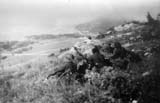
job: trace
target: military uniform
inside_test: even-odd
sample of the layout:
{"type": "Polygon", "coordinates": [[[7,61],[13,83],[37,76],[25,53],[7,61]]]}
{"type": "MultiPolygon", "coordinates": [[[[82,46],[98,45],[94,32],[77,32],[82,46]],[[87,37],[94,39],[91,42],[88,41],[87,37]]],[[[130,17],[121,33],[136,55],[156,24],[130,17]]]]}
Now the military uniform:
{"type": "Polygon", "coordinates": [[[120,46],[122,45],[118,42],[117,41],[114,45],[115,47],[113,52],[113,56],[111,56],[111,58],[113,61],[113,63],[115,67],[119,67],[121,69],[127,69],[128,64],[129,62],[126,57],[127,57],[127,53],[128,53],[126,49],[120,46]]]}
{"type": "Polygon", "coordinates": [[[89,57],[89,62],[91,66],[91,68],[95,66],[95,67],[100,68],[104,65],[105,61],[105,59],[103,55],[99,53],[97,53],[93,54],[93,55],[89,57]]]}
{"type": "Polygon", "coordinates": [[[88,65],[86,61],[87,60],[83,60],[79,62],[77,66],[77,71],[76,80],[77,80],[81,83],[83,83],[85,81],[84,77],[87,67],[88,69],[88,65]]]}
{"type": "Polygon", "coordinates": [[[112,45],[111,44],[108,44],[106,47],[105,45],[104,52],[110,53],[113,53],[114,48],[110,46],[112,45]]]}
{"type": "Polygon", "coordinates": [[[77,69],[77,65],[75,61],[74,62],[74,58],[73,60],[69,60],[69,61],[64,63],[61,67],[57,68],[54,73],[50,74],[47,78],[50,78],[51,76],[55,76],[55,75],[59,77],[65,73],[68,72],[73,73],[77,72],[76,67],[77,69]]]}
{"type": "Polygon", "coordinates": [[[123,58],[127,57],[127,50],[124,50],[126,49],[122,47],[120,48],[115,48],[113,52],[113,56],[110,58],[115,59],[120,58],[121,59],[125,59],[123,58]]]}

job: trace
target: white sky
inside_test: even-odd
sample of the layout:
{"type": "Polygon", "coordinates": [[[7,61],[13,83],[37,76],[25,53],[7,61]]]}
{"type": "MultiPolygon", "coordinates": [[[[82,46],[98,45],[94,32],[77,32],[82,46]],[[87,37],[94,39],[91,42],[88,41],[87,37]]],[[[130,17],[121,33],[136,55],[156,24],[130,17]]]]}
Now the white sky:
{"type": "Polygon", "coordinates": [[[57,33],[70,32],[74,31],[73,26],[74,25],[100,17],[113,18],[117,18],[143,19],[145,16],[147,11],[150,11],[154,16],[159,12],[160,8],[160,0],[0,0],[0,39],[17,39],[25,35],[39,34],[48,33],[57,33]]]}

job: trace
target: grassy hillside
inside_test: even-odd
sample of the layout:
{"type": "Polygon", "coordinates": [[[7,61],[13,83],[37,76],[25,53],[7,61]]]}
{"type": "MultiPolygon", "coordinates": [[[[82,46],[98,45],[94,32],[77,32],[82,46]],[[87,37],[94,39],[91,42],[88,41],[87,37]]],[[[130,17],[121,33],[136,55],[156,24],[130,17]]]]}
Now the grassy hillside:
{"type": "MultiPolygon", "coordinates": [[[[75,74],[69,74],[64,76],[60,78],[55,76],[49,79],[46,79],[49,74],[53,73],[56,69],[60,69],[67,65],[71,54],[78,58],[80,56],[72,49],[74,48],[64,50],[60,53],[56,53],[55,55],[50,55],[50,53],[54,53],[56,51],[48,52],[44,52],[48,54],[48,55],[33,57],[33,60],[29,60],[26,63],[27,59],[23,60],[24,63],[16,65],[11,68],[7,69],[6,66],[13,65],[11,62],[16,62],[17,57],[13,59],[10,58],[10,62],[5,65],[3,65],[1,61],[0,80],[0,102],[3,103],[121,103],[129,103],[134,101],[138,101],[138,103],[159,103],[159,90],[160,80],[159,82],[160,73],[159,69],[160,65],[159,59],[160,55],[160,41],[158,29],[159,29],[159,24],[154,27],[157,29],[152,29],[149,31],[145,31],[152,27],[152,25],[144,23],[138,23],[133,22],[114,27],[110,30],[104,32],[111,31],[111,34],[104,34],[100,34],[97,38],[90,41],[87,39],[83,39],[78,42],[73,46],[76,46],[81,53],[87,57],[91,54],[91,49],[96,45],[104,49],[106,43],[112,43],[118,40],[126,49],[131,50],[139,54],[143,60],[142,62],[138,63],[129,63],[128,70],[123,70],[116,68],[115,69],[111,66],[105,66],[101,68],[102,72],[100,75],[96,73],[90,77],[91,79],[82,84],[78,82],[75,78],[75,74]]],[[[38,47],[34,50],[45,50],[49,47],[51,42],[46,41],[33,45],[33,53],[34,47],[38,47]],[[38,45],[41,47],[47,47],[45,48],[39,49],[38,45]]],[[[65,43],[65,39],[61,39],[61,44],[57,44],[54,46],[65,48],[70,46],[74,44],[78,40],[74,38],[74,42],[67,44],[67,43],[72,40],[68,39],[65,43]]],[[[102,52],[106,57],[109,56],[106,52],[102,52]]],[[[89,73],[85,75],[90,75],[89,73]]],[[[27,58],[31,57],[26,56],[27,58]]]]}

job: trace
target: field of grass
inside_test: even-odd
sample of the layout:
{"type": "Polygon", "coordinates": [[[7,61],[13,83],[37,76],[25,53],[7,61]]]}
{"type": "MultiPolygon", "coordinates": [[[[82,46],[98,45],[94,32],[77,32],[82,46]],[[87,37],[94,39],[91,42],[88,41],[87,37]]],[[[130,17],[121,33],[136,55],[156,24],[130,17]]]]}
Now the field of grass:
{"type": "MultiPolygon", "coordinates": [[[[56,95],[60,95],[54,89],[54,85],[55,85],[54,81],[46,81],[46,77],[52,72],[54,71],[54,63],[55,65],[57,61],[58,62],[56,57],[47,57],[52,53],[58,53],[61,48],[68,48],[75,44],[74,43],[78,41],[78,39],[76,38],[58,38],[60,39],[45,40],[39,41],[36,43],[29,45],[33,48],[27,51],[23,51],[22,53],[18,53],[14,52],[14,50],[10,52],[7,52],[8,54],[6,59],[2,60],[1,59],[0,68],[0,103],[30,103],[28,102],[39,103],[49,103],[55,101],[53,98],[55,98],[57,102],[57,100],[56,95]]],[[[22,47],[18,48],[21,49],[21,48],[22,47]]]]}
{"type": "Polygon", "coordinates": [[[114,41],[119,40],[123,45],[127,44],[126,48],[129,50],[133,50],[137,52],[137,53],[142,50],[143,54],[148,53],[147,57],[143,55],[143,61],[139,64],[134,63],[130,63],[129,70],[114,69],[111,67],[106,66],[102,68],[102,73],[96,77],[92,78],[83,84],[79,83],[75,78],[75,74],[69,74],[60,79],[56,77],[53,77],[47,80],[47,76],[55,71],[55,69],[60,68],[66,65],[65,56],[63,59],[59,58],[59,57],[68,53],[73,53],[68,50],[61,54],[58,53],[61,48],[68,48],[72,46],[81,39],[73,38],[64,38],[49,40],[45,40],[39,41],[31,45],[33,49],[19,53],[14,53],[13,55],[9,55],[6,59],[2,60],[0,64],[0,103],[130,103],[134,101],[138,101],[138,103],[159,103],[159,81],[160,72],[159,69],[160,65],[159,60],[160,55],[159,54],[160,48],[157,46],[160,41],[156,39],[152,40],[142,41],[144,39],[139,39],[135,33],[131,30],[124,33],[118,31],[111,39],[108,35],[102,39],[92,40],[91,44],[86,42],[81,44],[80,48],[81,48],[82,53],[88,53],[91,48],[94,44],[98,43],[103,47],[103,43],[113,42],[114,41]],[[136,100],[132,93],[138,88],[136,93],[136,100]],[[122,81],[118,82],[116,80],[117,77],[120,77],[122,81]],[[133,35],[124,35],[129,32],[133,35]],[[54,53],[57,55],[48,56],[54,53]],[[129,42],[132,45],[128,45],[129,42]],[[153,50],[147,50],[151,48],[153,50]],[[138,87],[141,87],[140,91],[138,87]],[[152,48],[157,47],[158,48],[152,48]]]}

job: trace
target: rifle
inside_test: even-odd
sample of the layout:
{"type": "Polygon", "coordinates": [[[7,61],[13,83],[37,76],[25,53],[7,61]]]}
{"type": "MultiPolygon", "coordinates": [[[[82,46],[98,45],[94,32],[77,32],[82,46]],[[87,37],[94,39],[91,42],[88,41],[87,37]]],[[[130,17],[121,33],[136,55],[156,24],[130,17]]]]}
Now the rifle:
{"type": "Polygon", "coordinates": [[[59,78],[57,79],[59,80],[65,75],[70,72],[70,69],[68,69],[68,70],[61,74],[59,78]]]}
{"type": "MultiPolygon", "coordinates": [[[[70,72],[70,69],[67,70],[63,73],[59,75],[59,79],[63,77],[64,75],[70,72]]],[[[47,76],[47,80],[48,79],[51,77],[56,75],[56,74],[60,71],[56,72],[47,76]]]]}
{"type": "Polygon", "coordinates": [[[89,60],[81,53],[80,53],[76,47],[74,47],[75,50],[78,54],[79,55],[84,59],[85,59],[88,64],[89,64],[89,60]]]}
{"type": "Polygon", "coordinates": [[[92,62],[89,61],[88,58],[86,58],[82,53],[81,54],[75,46],[74,48],[78,54],[79,55],[85,60],[86,60],[86,62],[88,65],[88,69],[91,69],[93,66],[92,62]]]}
{"type": "Polygon", "coordinates": [[[47,80],[48,79],[52,76],[56,75],[56,73],[52,73],[54,74],[50,74],[47,76],[47,80]]]}

